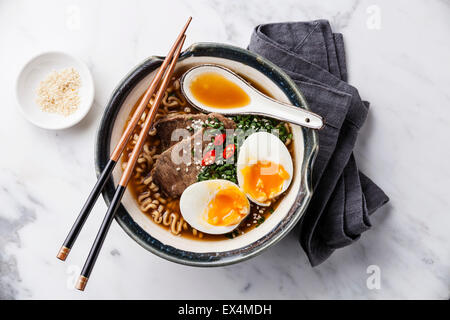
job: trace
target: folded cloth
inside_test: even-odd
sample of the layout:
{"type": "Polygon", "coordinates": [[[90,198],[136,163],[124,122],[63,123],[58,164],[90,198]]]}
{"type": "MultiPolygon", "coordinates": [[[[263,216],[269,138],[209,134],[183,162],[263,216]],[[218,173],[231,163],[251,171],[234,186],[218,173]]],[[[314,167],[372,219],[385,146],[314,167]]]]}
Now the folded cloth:
{"type": "Polygon", "coordinates": [[[332,32],[330,24],[324,20],[317,21],[267,24],[258,26],[252,35],[249,49],[265,57],[283,69],[296,83],[304,95],[312,111],[324,117],[325,125],[319,132],[319,152],[313,168],[313,196],[307,210],[300,223],[300,242],[313,266],[318,265],[328,258],[335,249],[348,245],[358,239],[363,232],[371,227],[369,215],[388,201],[386,194],[366,176],[358,171],[355,158],[352,152],[359,131],[367,116],[369,104],[362,101],[356,88],[347,83],[347,72],[343,36],[332,32]]]}

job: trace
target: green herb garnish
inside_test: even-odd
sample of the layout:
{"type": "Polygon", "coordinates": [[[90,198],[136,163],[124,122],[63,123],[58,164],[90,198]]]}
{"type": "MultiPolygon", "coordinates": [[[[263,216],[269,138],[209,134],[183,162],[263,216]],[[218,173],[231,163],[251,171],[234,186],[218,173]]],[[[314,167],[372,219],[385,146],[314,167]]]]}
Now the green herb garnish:
{"type": "MultiPolygon", "coordinates": [[[[241,134],[245,134],[246,131],[252,130],[256,132],[262,131],[271,132],[277,129],[280,140],[284,143],[288,138],[292,138],[292,134],[288,132],[283,122],[275,119],[257,116],[251,115],[240,115],[232,117],[232,118],[236,124],[238,129],[242,130],[241,134]]],[[[241,141],[242,143],[243,139],[236,139],[236,141],[241,141]]]]}
{"type": "Polygon", "coordinates": [[[225,164],[227,163],[221,164],[215,163],[208,166],[203,166],[197,178],[198,181],[202,181],[214,179],[223,179],[228,180],[234,183],[237,183],[236,166],[233,164],[225,164]]]}
{"type": "Polygon", "coordinates": [[[226,237],[230,239],[232,239],[239,235],[239,231],[235,230],[232,231],[232,232],[225,234],[224,233],[225,237],[226,237]]]}
{"type": "Polygon", "coordinates": [[[265,220],[265,219],[264,217],[260,217],[257,221],[255,228],[259,227],[265,220]]]}

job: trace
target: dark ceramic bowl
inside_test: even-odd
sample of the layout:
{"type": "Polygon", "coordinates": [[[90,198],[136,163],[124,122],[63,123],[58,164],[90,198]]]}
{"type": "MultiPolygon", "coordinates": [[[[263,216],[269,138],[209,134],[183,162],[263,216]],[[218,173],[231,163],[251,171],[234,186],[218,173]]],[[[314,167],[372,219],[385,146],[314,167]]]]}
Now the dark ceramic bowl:
{"type": "MultiPolygon", "coordinates": [[[[312,130],[292,125],[295,158],[294,163],[294,175],[291,185],[281,203],[263,224],[247,233],[238,237],[221,241],[206,241],[194,240],[176,236],[152,222],[149,218],[140,211],[135,200],[127,190],[115,218],[125,232],[143,247],[159,256],[171,261],[192,266],[220,266],[239,262],[250,258],[258,254],[281,239],[292,229],[302,216],[311,197],[311,175],[313,163],[318,150],[318,142],[317,133],[312,130]]],[[[308,110],[306,101],[292,80],[279,68],[262,57],[249,51],[229,45],[213,43],[198,43],[192,45],[182,54],[177,65],[177,70],[185,70],[196,65],[208,63],[225,66],[262,87],[276,99],[308,110]]],[[[151,57],[140,64],[125,77],[114,91],[108,103],[98,130],[96,150],[96,169],[98,175],[106,165],[110,152],[117,142],[123,130],[127,117],[138,98],[142,95],[162,61],[162,57],[151,57]]],[[[122,171],[117,164],[112,178],[108,181],[103,193],[105,201],[109,205],[122,171]]]]}

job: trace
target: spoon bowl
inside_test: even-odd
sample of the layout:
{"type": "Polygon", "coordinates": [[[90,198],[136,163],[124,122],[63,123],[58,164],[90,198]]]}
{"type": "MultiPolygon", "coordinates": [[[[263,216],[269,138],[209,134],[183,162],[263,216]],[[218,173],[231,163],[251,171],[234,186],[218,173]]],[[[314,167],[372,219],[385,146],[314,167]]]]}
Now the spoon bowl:
{"type": "MultiPolygon", "coordinates": [[[[216,112],[226,115],[259,115],[273,118],[312,129],[320,129],[324,126],[322,117],[312,112],[292,106],[288,104],[277,101],[265,95],[256,89],[234,72],[224,67],[210,64],[206,64],[194,67],[185,72],[180,81],[182,92],[190,104],[201,111],[208,113],[216,112]],[[195,82],[201,76],[207,74],[222,78],[221,80],[233,89],[242,90],[242,94],[246,94],[247,98],[241,99],[242,104],[236,103],[231,103],[227,105],[223,103],[215,104],[201,99],[192,89],[195,82]]],[[[201,89],[205,91],[214,89],[205,86],[201,89]]]]}

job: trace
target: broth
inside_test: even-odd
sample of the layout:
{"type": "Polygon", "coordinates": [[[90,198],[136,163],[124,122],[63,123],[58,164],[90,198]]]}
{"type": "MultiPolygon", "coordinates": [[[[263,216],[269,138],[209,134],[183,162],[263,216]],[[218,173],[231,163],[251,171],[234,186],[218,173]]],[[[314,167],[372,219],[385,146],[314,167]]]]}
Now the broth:
{"type": "MultiPolygon", "coordinates": [[[[200,240],[216,241],[234,237],[248,232],[257,227],[267,219],[283,199],[283,194],[268,207],[260,207],[251,202],[250,213],[232,234],[220,235],[215,235],[205,234],[198,231],[189,226],[182,218],[179,207],[179,198],[173,199],[159,194],[158,187],[152,182],[148,182],[148,176],[152,168],[153,159],[161,153],[161,142],[155,132],[151,131],[148,136],[144,147],[139,156],[138,160],[128,187],[133,197],[144,214],[160,226],[175,234],[191,239],[200,240]],[[164,212],[160,212],[155,218],[155,211],[159,210],[162,204],[164,212]],[[158,203],[155,208],[155,199],[158,203]]],[[[168,114],[195,114],[199,112],[188,104],[182,95],[179,89],[179,78],[185,70],[178,71],[166,91],[166,94],[158,110],[155,121],[168,114]]],[[[134,132],[133,136],[128,143],[122,157],[122,167],[124,167],[128,161],[145,118],[145,113],[138,124],[134,132]]],[[[293,143],[287,143],[288,149],[294,162],[293,143]]],[[[126,123],[125,127],[142,98],[142,95],[134,106],[126,123]]],[[[254,87],[268,96],[267,92],[257,84],[250,83],[254,87]]],[[[291,132],[288,124],[283,125],[291,132]]]]}
{"type": "Polygon", "coordinates": [[[246,92],[236,84],[218,73],[212,72],[206,72],[196,77],[191,84],[190,89],[195,98],[200,102],[210,107],[223,108],[235,108],[244,106],[250,104],[250,98],[246,92]]]}

